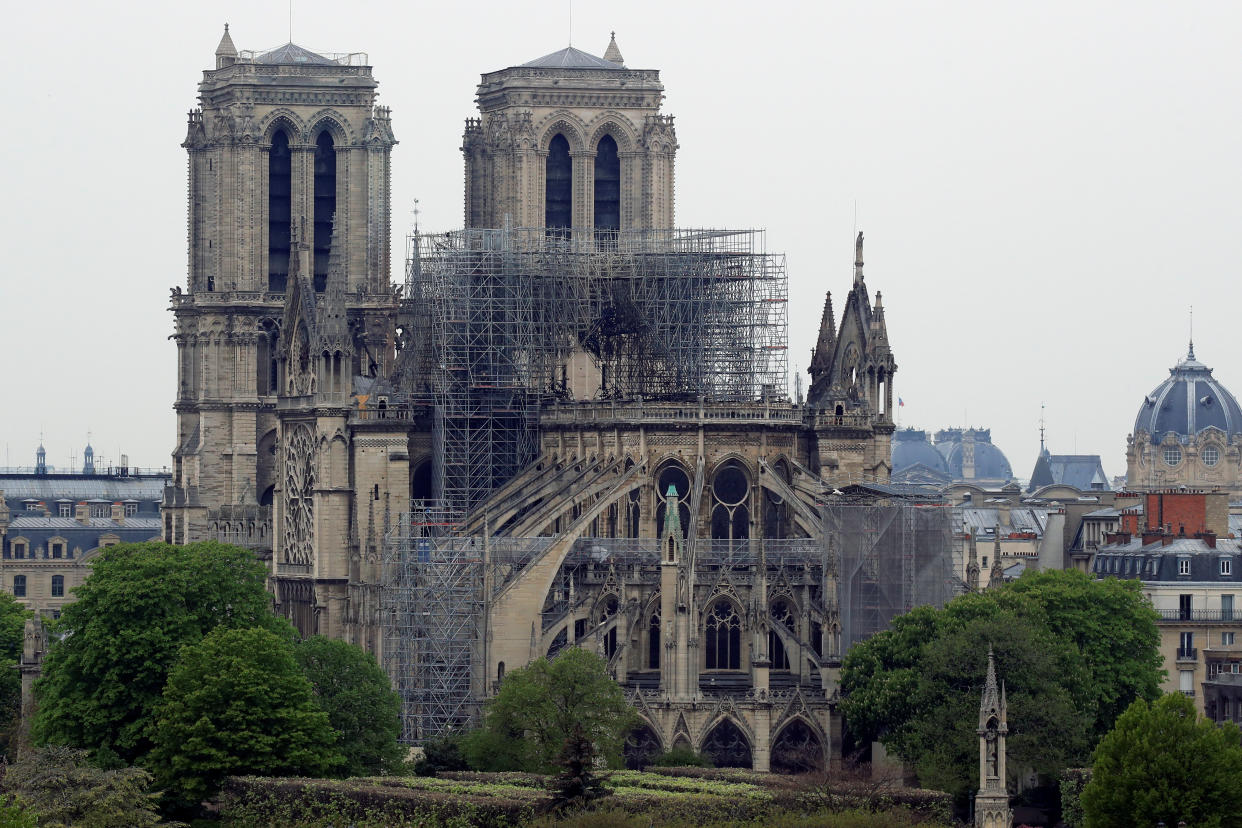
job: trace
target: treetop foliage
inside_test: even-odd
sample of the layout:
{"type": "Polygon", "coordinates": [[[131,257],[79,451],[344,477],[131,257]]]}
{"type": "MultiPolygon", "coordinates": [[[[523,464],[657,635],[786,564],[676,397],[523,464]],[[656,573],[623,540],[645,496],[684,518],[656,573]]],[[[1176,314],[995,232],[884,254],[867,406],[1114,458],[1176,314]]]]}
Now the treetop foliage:
{"type": "Polygon", "coordinates": [[[895,619],[891,628],[852,648],[844,663],[842,712],[857,741],[877,740],[916,767],[921,783],[963,797],[977,785],[977,718],[990,646],[994,651],[999,678],[1006,684],[1009,707],[1008,768],[1015,774],[1025,767],[1050,776],[1069,765],[1085,763],[1094,744],[1130,700],[1157,697],[1161,672],[1155,616],[1135,584],[1113,580],[1098,581],[1076,571],[1029,573],[1011,584],[986,592],[959,596],[940,610],[923,606],[895,619]]]}
{"type": "Polygon", "coordinates": [[[311,683],[318,704],[328,715],[331,726],[338,734],[336,746],[345,761],[340,771],[348,777],[397,772],[403,765],[402,752],[396,741],[400,733],[400,700],[392,688],[388,677],[372,655],[345,641],[313,636],[299,643],[295,649],[295,655],[304,673],[311,683]]]}
{"type": "Polygon", "coordinates": [[[606,664],[599,655],[577,647],[569,647],[551,660],[542,657],[525,667],[507,672],[497,695],[487,702],[483,726],[465,737],[465,752],[472,767],[491,770],[521,770],[544,773],[553,770],[567,740],[581,728],[582,733],[611,766],[619,765],[625,736],[634,723],[635,714],[626,701],[619,685],[607,673],[606,664]]]}
{"type": "Polygon", "coordinates": [[[212,542],[175,546],[157,542],[115,545],[102,551],[92,563],[92,574],[76,591],[77,600],[67,606],[56,628],[62,635],[52,644],[44,664],[43,678],[35,685],[40,705],[33,729],[36,741],[78,745],[95,753],[97,760],[128,764],[139,760],[150,750],[152,735],[149,729],[169,671],[184,645],[196,643],[217,626],[237,628],[258,627],[288,631],[288,625],[270,612],[270,598],[264,588],[265,568],[248,550],[212,542]]]}
{"type": "Polygon", "coordinates": [[[330,726],[328,715],[316,704],[311,684],[294,659],[293,646],[283,637],[262,628],[234,629],[219,627],[197,643],[185,647],[170,673],[157,714],[154,748],[149,756],[158,780],[182,805],[192,806],[217,789],[226,776],[238,774],[275,775],[325,775],[342,765],[343,758],[336,748],[337,734],[330,726]]]}
{"type": "Polygon", "coordinates": [[[1162,823],[1171,826],[1184,822],[1197,828],[1235,828],[1242,825],[1242,742],[1238,727],[1231,722],[1218,725],[1198,715],[1192,701],[1179,693],[1164,695],[1152,703],[1141,698],[1130,705],[1096,749],[1091,778],[1080,796],[1086,828],[1125,828],[1162,823]]]}

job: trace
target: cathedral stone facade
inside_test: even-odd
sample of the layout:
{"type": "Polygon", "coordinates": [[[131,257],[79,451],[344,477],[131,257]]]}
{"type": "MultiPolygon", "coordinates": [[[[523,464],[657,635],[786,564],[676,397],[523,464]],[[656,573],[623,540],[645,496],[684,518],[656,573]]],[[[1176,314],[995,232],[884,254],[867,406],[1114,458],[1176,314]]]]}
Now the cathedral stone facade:
{"type": "MultiPolygon", "coordinates": [[[[535,229],[522,242],[555,268],[586,260],[593,270],[567,277],[596,317],[542,345],[504,340],[511,376],[453,363],[450,356],[488,352],[445,350],[444,332],[458,325],[473,339],[508,327],[468,305],[394,287],[390,275],[389,156],[396,141],[364,55],[318,55],[291,44],[267,53],[238,52],[226,30],[189,120],[189,280],[172,297],[179,361],[174,478],[164,498],[165,539],[179,543],[211,538],[246,544],[269,558],[276,605],[303,632],[345,638],[380,654],[401,689],[435,666],[404,660],[419,626],[394,575],[400,543],[450,489],[446,433],[455,427],[444,388],[458,368],[473,377],[463,399],[489,401],[506,384],[524,382],[523,399],[534,399],[531,456],[479,503],[448,503],[469,511],[407,550],[411,567],[433,564],[440,549],[457,544],[486,569],[467,615],[469,663],[451,667],[470,690],[459,709],[473,711],[509,670],[572,645],[597,648],[644,718],[629,747],[632,759],[680,744],[711,753],[719,763],[794,770],[823,765],[839,744],[835,697],[842,647],[834,534],[825,529],[824,500],[838,495],[877,505],[902,500],[888,483],[895,363],[878,292],[873,302],[864,280],[862,233],[857,240],[853,280],[838,323],[829,297],[811,364],[810,396],[804,405],[770,384],[739,385],[722,395],[685,377],[669,343],[651,340],[669,306],[686,326],[713,312],[709,302],[652,307],[635,298],[637,261],[652,254],[705,269],[704,290],[728,291],[744,279],[736,252],[701,254],[699,235],[673,230],[675,134],[672,117],[662,114],[659,72],[626,68],[614,39],[602,59],[571,48],[484,76],[478,90],[479,118],[468,120],[464,139],[466,239],[479,246],[458,259],[481,269],[455,274],[474,295],[496,288],[479,264],[514,246],[507,228],[535,229]],[[519,376],[540,348],[559,358],[558,377],[519,376]]],[[[465,463],[488,475],[513,447],[492,445],[503,431],[471,432],[475,419],[523,418],[490,402],[466,413],[465,463]]],[[[423,688],[406,696],[407,716],[430,722],[429,704],[423,688]]],[[[784,349],[787,332],[780,326],[756,350],[784,349]]],[[[779,282],[775,301],[786,302],[783,269],[762,274],[779,282]]]]}

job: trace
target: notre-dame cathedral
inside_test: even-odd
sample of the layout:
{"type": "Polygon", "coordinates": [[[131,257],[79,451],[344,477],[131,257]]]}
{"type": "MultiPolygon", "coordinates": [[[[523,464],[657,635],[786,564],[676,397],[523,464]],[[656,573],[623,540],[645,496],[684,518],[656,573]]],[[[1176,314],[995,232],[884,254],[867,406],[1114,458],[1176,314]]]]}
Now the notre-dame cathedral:
{"type": "Polygon", "coordinates": [[[676,135],[657,70],[628,69],[614,38],[602,58],[571,48],[481,76],[477,115],[464,127],[465,228],[416,237],[401,281],[391,274],[391,155],[397,140],[365,54],[316,54],[291,43],[263,54],[237,50],[226,28],[188,121],[188,281],[171,292],[178,360],[174,476],[163,503],[164,537],[173,544],[219,538],[268,557],[276,607],[303,631],[348,639],[380,655],[407,703],[407,737],[414,741],[466,720],[509,670],[574,644],[601,652],[643,716],[629,749],[632,757],[685,744],[726,764],[794,769],[823,764],[839,744],[835,697],[842,646],[843,576],[824,504],[833,497],[900,498],[888,491],[894,363],[879,295],[868,295],[859,233],[852,281],[843,303],[826,299],[805,401],[786,392],[788,286],[783,257],[765,252],[753,233],[677,229],[674,222],[676,135]]]}

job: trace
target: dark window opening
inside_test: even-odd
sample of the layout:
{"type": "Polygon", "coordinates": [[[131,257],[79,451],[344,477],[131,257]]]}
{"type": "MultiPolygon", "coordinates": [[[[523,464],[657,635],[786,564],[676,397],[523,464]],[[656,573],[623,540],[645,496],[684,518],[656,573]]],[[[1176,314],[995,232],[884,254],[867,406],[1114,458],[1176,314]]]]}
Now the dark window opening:
{"type": "Polygon", "coordinates": [[[706,654],[706,670],[740,670],[740,640],[741,620],[732,603],[727,600],[720,600],[714,604],[705,624],[706,654]]]}
{"type": "Polygon", "coordinates": [[[288,137],[282,129],[274,135],[269,156],[268,207],[269,216],[268,291],[283,292],[286,288],[289,260],[291,214],[291,158],[288,137]]]}
{"type": "Polygon", "coordinates": [[[410,497],[415,500],[433,500],[433,486],[432,461],[428,459],[416,467],[411,477],[411,486],[410,497]]]}
{"type": "Polygon", "coordinates": [[[594,222],[597,238],[601,240],[615,239],[620,227],[620,189],[621,185],[620,164],[616,141],[610,136],[605,135],[599,142],[594,165],[595,188],[594,197],[594,222]]]}
{"type": "Polygon", "coordinates": [[[51,582],[51,597],[64,597],[64,576],[60,575],[53,575],[51,582]]]}
{"type": "Polygon", "coordinates": [[[324,292],[328,274],[333,220],[336,210],[336,157],[333,138],[328,131],[323,130],[316,141],[314,168],[314,288],[317,292],[324,292]]]}
{"type": "Polygon", "coordinates": [[[549,230],[568,230],[572,225],[572,161],[569,150],[569,144],[564,135],[557,134],[550,143],[546,166],[546,186],[545,193],[546,201],[545,224],[549,230]]]}
{"type": "Polygon", "coordinates": [[[15,597],[26,597],[26,575],[15,575],[13,581],[13,593],[15,597]]]}
{"type": "Polygon", "coordinates": [[[654,670],[660,668],[660,656],[661,640],[660,617],[658,614],[653,614],[650,619],[648,637],[648,668],[654,670]]]}

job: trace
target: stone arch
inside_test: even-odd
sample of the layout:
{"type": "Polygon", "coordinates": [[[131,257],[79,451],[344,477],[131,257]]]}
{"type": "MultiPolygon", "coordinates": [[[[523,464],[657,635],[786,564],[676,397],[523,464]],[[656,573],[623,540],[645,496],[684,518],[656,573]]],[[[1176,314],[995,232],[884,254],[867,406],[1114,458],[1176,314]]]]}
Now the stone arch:
{"type": "Polygon", "coordinates": [[[584,152],[586,147],[585,138],[586,130],[580,119],[568,112],[563,110],[552,114],[543,122],[547,125],[540,128],[539,135],[538,150],[545,155],[548,151],[551,141],[558,134],[563,134],[568,143],[571,154],[584,152]]]}
{"type": "Polygon", "coordinates": [[[314,114],[309,121],[312,125],[306,132],[307,140],[312,143],[316,140],[319,133],[326,129],[331,133],[334,142],[339,150],[356,142],[356,137],[348,119],[334,109],[325,109],[314,114]]]}
{"type": "Polygon", "coordinates": [[[822,770],[824,766],[825,747],[826,742],[823,732],[814,722],[800,714],[784,722],[771,741],[770,767],[773,772],[796,774],[822,770]]]}
{"type": "Polygon", "coordinates": [[[720,717],[704,729],[704,735],[700,745],[699,752],[711,758],[713,764],[717,767],[751,768],[753,763],[752,756],[752,747],[753,741],[744,725],[728,715],[720,717]]]}
{"type": "Polygon", "coordinates": [[[286,130],[290,144],[304,143],[307,135],[306,122],[292,110],[285,108],[279,108],[268,113],[261,122],[260,129],[262,137],[261,144],[270,147],[275,132],[282,127],[286,130]]]}
{"type": "Polygon", "coordinates": [[[626,738],[623,750],[626,767],[632,770],[641,770],[655,757],[664,752],[663,743],[658,728],[644,716],[640,716],[637,722],[626,738]]]}
{"type": "Polygon", "coordinates": [[[594,152],[605,135],[609,135],[616,141],[619,153],[633,152],[637,144],[637,137],[633,128],[620,113],[610,112],[603,113],[592,120],[588,128],[590,138],[587,144],[589,151],[594,152]]]}

